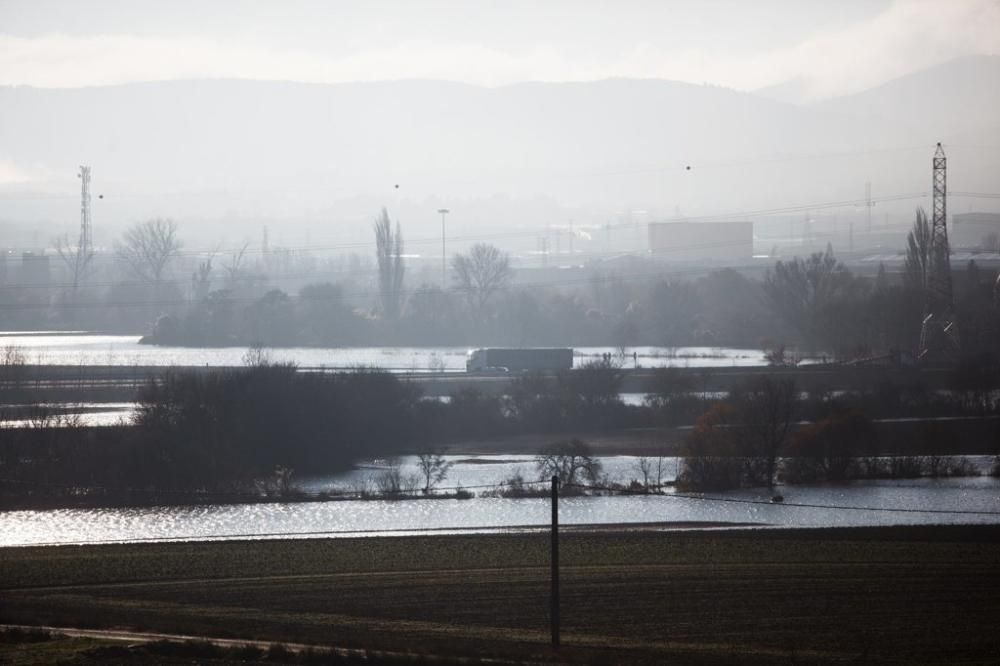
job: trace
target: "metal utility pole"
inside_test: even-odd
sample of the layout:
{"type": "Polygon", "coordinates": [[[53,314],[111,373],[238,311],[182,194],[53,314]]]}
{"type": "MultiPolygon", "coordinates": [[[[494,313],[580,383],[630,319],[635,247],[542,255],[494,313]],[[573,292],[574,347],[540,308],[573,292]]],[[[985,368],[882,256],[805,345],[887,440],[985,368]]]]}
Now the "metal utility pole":
{"type": "Polygon", "coordinates": [[[446,208],[440,208],[437,212],[441,215],[442,241],[442,289],[447,289],[447,271],[446,248],[445,241],[446,237],[445,232],[445,219],[450,210],[446,208]]]}
{"type": "Polygon", "coordinates": [[[960,350],[960,337],[954,307],[950,263],[950,253],[946,223],[947,214],[946,201],[947,190],[946,159],[942,146],[938,143],[932,162],[933,170],[933,212],[929,253],[929,266],[926,279],[924,319],[921,327],[919,358],[924,359],[942,354],[954,357],[960,350]]]}
{"type": "Polygon", "coordinates": [[[551,630],[551,642],[553,649],[558,649],[560,644],[559,585],[559,550],[558,527],[558,496],[559,478],[556,474],[552,476],[551,483],[551,590],[550,608],[551,630]]]}
{"type": "Polygon", "coordinates": [[[873,205],[871,193],[871,182],[866,180],[865,188],[866,210],[867,232],[870,236],[872,230],[871,219],[871,210],[873,205]]]}

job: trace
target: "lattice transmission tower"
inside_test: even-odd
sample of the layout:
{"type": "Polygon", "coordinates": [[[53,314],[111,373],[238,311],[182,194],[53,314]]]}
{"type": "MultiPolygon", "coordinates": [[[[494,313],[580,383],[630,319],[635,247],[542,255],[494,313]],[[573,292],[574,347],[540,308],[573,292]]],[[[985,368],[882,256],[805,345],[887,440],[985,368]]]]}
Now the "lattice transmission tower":
{"type": "Polygon", "coordinates": [[[81,217],[80,234],[78,244],[79,255],[88,256],[92,253],[91,199],[90,190],[91,171],[91,167],[87,166],[80,166],[81,192],[81,217]]]}
{"type": "Polygon", "coordinates": [[[942,146],[938,142],[933,159],[933,212],[930,241],[928,253],[929,263],[926,275],[924,316],[921,328],[919,358],[926,360],[957,357],[960,351],[960,338],[953,297],[950,262],[950,255],[946,223],[947,213],[947,168],[946,157],[942,146]]]}

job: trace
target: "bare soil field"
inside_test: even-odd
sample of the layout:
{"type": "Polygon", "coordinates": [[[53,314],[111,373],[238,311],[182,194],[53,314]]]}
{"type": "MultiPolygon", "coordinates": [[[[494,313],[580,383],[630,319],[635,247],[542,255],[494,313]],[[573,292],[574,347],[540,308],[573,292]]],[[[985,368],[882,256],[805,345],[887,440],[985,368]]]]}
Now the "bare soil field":
{"type": "MultiPolygon", "coordinates": [[[[1000,528],[961,526],[811,530],[758,530],[570,533],[562,536],[562,650],[549,649],[549,567],[547,534],[524,534],[88,546],[0,549],[0,623],[156,631],[199,636],[412,652],[428,655],[590,663],[995,663],[1000,649],[1000,528]]],[[[12,648],[0,644],[0,663],[12,658],[12,648]]]]}

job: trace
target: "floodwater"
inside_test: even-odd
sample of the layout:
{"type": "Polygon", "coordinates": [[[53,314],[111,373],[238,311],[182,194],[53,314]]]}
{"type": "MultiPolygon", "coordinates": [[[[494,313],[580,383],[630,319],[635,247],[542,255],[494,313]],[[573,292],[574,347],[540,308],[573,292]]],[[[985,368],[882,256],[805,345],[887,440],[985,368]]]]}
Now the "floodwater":
{"type": "MultiPolygon", "coordinates": [[[[50,332],[0,332],[0,347],[16,346],[23,354],[27,363],[37,365],[234,366],[242,365],[246,347],[201,348],[156,346],[139,344],[140,336],[91,334],[87,333],[58,334],[50,332]]],[[[350,368],[360,366],[377,367],[396,372],[464,371],[467,349],[450,347],[420,348],[416,347],[294,348],[268,348],[272,362],[296,362],[300,367],[350,368]]],[[[574,365],[580,365],[609,353],[626,367],[724,367],[765,365],[764,353],[759,350],[710,347],[630,347],[622,357],[612,347],[584,347],[574,349],[574,365]]]]}
{"type": "MultiPolygon", "coordinates": [[[[489,532],[546,527],[549,519],[550,500],[477,497],[468,500],[346,501],[0,512],[0,546],[105,542],[253,538],[291,538],[418,533],[489,532]]],[[[1000,480],[981,476],[955,479],[857,482],[848,484],[786,487],[784,504],[772,504],[762,490],[751,490],[706,496],[642,496],[628,495],[562,498],[559,518],[564,525],[588,525],[708,522],[804,527],[946,523],[1000,523],[1000,480]]],[[[0,347],[18,346],[30,364],[99,365],[241,365],[245,348],[182,348],[139,345],[137,336],[96,335],[87,333],[0,333],[0,347]]],[[[362,365],[400,371],[464,370],[465,348],[282,348],[270,350],[272,361],[293,361],[301,367],[347,368],[362,365]]],[[[636,347],[621,358],[625,367],[665,367],[758,366],[766,364],[761,351],[718,348],[672,348],[636,347]]],[[[519,473],[527,480],[539,475],[531,456],[448,457],[453,464],[443,485],[481,491],[519,473]]],[[[377,460],[338,476],[297,476],[296,485],[308,492],[349,490],[369,482],[394,462],[377,460]]],[[[625,483],[639,476],[635,457],[602,457],[603,473],[613,482],[625,483]]],[[[135,408],[130,403],[85,406],[85,423],[113,423],[135,408]]],[[[574,363],[578,365],[617,350],[597,347],[575,349],[574,363]]],[[[663,459],[661,481],[671,481],[676,473],[677,459],[663,459]]],[[[399,459],[404,478],[416,475],[415,458],[399,459]]],[[[642,401],[642,393],[622,396],[630,404],[642,401]]],[[[990,458],[980,457],[974,460],[983,471],[990,465],[990,458]]]]}
{"type": "MultiPolygon", "coordinates": [[[[547,527],[551,502],[546,498],[518,499],[478,497],[469,500],[347,501],[32,511],[0,512],[0,546],[105,542],[340,537],[344,536],[505,531],[547,527]]],[[[691,522],[748,523],[759,526],[812,527],[948,523],[1000,523],[1000,479],[977,477],[856,482],[845,484],[783,487],[784,504],[772,504],[764,490],[694,495],[568,497],[560,500],[560,520],[563,526],[691,522]]],[[[538,477],[531,457],[481,456],[473,458],[449,457],[454,464],[444,485],[469,487],[496,483],[519,470],[528,480],[538,477]]],[[[384,470],[390,461],[375,461],[343,475],[303,478],[299,486],[310,491],[344,489],[384,470]]],[[[637,476],[635,457],[602,457],[603,472],[618,482],[637,476]]],[[[404,476],[416,473],[413,457],[400,460],[404,476]]],[[[664,481],[673,478],[676,460],[664,459],[664,481]]],[[[974,462],[983,470],[989,465],[989,457],[974,457],[974,462]]]]}

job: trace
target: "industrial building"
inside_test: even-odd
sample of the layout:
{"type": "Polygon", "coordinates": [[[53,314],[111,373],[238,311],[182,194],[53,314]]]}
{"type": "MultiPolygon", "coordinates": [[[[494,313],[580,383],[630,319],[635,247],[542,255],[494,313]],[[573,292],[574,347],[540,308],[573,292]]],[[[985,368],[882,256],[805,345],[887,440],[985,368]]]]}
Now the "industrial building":
{"type": "Polygon", "coordinates": [[[951,248],[976,249],[993,252],[1000,251],[1000,213],[970,212],[970,213],[953,214],[949,240],[951,248]]]}
{"type": "Polygon", "coordinates": [[[655,258],[670,261],[707,260],[748,261],[752,259],[754,249],[753,240],[753,223],[749,221],[725,222],[690,222],[679,221],[673,222],[649,223],[648,230],[650,251],[655,258]]]}

